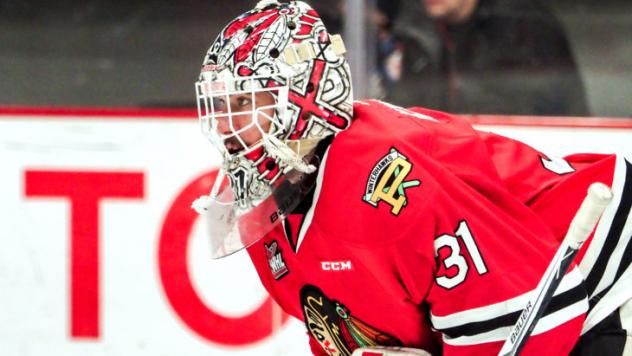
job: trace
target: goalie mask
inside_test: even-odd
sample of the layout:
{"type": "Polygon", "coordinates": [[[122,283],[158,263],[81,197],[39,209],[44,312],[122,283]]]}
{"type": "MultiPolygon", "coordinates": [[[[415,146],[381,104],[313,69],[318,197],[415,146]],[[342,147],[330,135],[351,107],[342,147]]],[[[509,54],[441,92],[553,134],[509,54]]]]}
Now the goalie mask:
{"type": "Polygon", "coordinates": [[[199,118],[203,132],[221,153],[223,164],[210,196],[198,199],[194,204],[196,211],[205,213],[211,225],[210,229],[214,257],[221,257],[248,246],[262,237],[296,207],[313,186],[315,173],[319,159],[312,154],[319,140],[349,127],[352,117],[352,100],[351,79],[348,64],[343,55],[345,51],[341,38],[327,32],[318,14],[308,5],[298,0],[283,4],[270,0],[261,0],[256,7],[233,20],[223,29],[207,52],[196,88],[199,118]]]}

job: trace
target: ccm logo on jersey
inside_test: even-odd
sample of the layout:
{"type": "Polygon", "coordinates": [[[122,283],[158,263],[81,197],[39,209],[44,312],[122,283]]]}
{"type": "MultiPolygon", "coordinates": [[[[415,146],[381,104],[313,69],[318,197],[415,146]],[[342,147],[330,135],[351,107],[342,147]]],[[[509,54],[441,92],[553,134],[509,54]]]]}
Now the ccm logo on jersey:
{"type": "Polygon", "coordinates": [[[327,271],[345,271],[352,270],[352,266],[351,261],[323,261],[322,260],[321,265],[322,270],[327,271]]]}

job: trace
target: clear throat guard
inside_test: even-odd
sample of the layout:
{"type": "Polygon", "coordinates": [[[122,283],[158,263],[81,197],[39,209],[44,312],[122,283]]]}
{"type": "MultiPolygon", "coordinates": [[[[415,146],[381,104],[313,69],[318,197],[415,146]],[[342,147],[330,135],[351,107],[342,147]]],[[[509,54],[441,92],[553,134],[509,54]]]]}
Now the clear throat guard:
{"type": "MultiPolygon", "coordinates": [[[[210,195],[201,197],[193,203],[192,207],[200,214],[205,221],[206,232],[209,238],[212,258],[217,259],[230,255],[253,244],[274,229],[289,214],[297,207],[314,188],[318,171],[305,172],[295,169],[291,169],[270,185],[262,184],[256,201],[249,197],[247,201],[237,198],[224,172],[220,171],[210,195]]],[[[317,156],[312,155],[308,164],[316,167],[320,164],[317,156]]]]}

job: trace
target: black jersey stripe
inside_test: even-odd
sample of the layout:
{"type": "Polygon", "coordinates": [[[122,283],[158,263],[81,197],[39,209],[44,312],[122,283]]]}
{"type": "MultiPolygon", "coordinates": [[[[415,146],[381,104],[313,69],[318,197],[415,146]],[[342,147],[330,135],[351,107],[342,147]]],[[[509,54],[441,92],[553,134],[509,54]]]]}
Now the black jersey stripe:
{"type": "MultiPolygon", "coordinates": [[[[621,260],[619,264],[615,278],[615,281],[617,281],[632,262],[632,238],[631,236],[625,249],[621,260]]],[[[632,164],[626,160],[627,171],[631,175],[627,176],[631,179],[625,181],[626,183],[623,189],[624,191],[622,200],[622,204],[624,204],[624,197],[627,208],[628,217],[632,206],[632,164]]]]}
{"type": "Polygon", "coordinates": [[[595,306],[611,289],[619,279],[632,262],[632,239],[625,248],[614,279],[612,283],[607,287],[598,293],[592,296],[589,301],[589,310],[592,310],[595,306]]]}
{"type": "MultiPolygon", "coordinates": [[[[523,310],[520,310],[483,321],[473,322],[453,327],[442,329],[436,329],[450,338],[455,338],[463,336],[472,336],[480,334],[504,327],[510,327],[514,325],[523,310]]],[[[568,290],[553,297],[542,317],[543,318],[551,314],[576,303],[586,298],[586,291],[582,283],[568,290]]]]}
{"type": "Polygon", "coordinates": [[[294,253],[296,253],[296,243],[295,238],[292,233],[292,230],[291,225],[288,219],[284,219],[282,223],[284,228],[285,235],[288,242],[294,253]]]}
{"type": "Polygon", "coordinates": [[[610,258],[621,237],[622,231],[630,211],[632,204],[632,165],[625,159],[625,164],[626,170],[621,199],[605,241],[603,246],[595,263],[587,276],[585,283],[589,296],[593,296],[598,285],[603,277],[606,267],[610,262],[610,258]]]}
{"type": "Polygon", "coordinates": [[[617,272],[615,277],[615,281],[619,280],[619,279],[624,272],[630,265],[632,262],[632,237],[631,240],[630,240],[625,248],[622,258],[618,267],[617,272]]]}

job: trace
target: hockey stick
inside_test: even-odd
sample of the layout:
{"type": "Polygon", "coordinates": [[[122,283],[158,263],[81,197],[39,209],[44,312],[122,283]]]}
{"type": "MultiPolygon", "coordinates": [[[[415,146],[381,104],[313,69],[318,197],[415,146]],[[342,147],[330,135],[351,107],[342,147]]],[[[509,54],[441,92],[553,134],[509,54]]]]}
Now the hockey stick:
{"type": "Polygon", "coordinates": [[[505,341],[499,355],[517,355],[523,347],[532,331],[551,300],[552,296],[581,246],[594,229],[601,215],[613,196],[611,190],[605,185],[601,183],[594,183],[589,187],[587,195],[570,224],[568,231],[565,237],[540,281],[505,341]]]}

